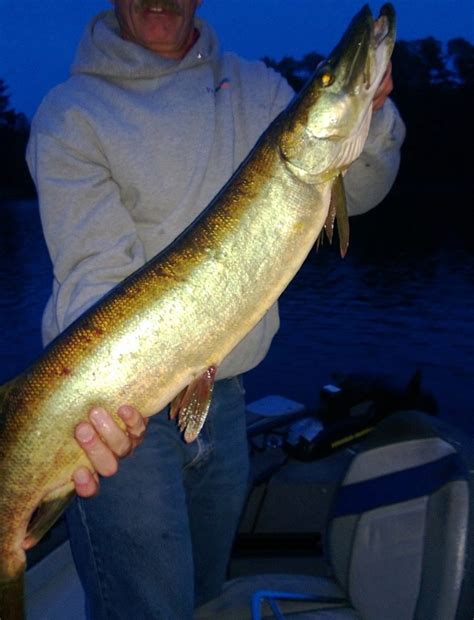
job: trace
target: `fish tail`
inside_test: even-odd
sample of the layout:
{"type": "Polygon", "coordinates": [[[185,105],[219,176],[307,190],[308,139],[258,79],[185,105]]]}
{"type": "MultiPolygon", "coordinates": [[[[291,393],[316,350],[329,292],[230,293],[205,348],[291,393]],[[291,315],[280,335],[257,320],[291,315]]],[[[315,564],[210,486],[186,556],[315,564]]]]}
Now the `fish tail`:
{"type": "Polygon", "coordinates": [[[8,581],[0,581],[0,620],[25,620],[24,597],[24,572],[22,572],[15,578],[8,581]]]}

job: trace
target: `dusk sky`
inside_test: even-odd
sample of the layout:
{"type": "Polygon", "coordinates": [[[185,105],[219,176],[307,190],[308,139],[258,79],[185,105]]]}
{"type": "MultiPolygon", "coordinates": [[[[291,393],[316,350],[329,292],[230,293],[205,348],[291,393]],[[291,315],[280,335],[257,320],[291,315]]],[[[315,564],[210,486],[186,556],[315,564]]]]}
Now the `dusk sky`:
{"type": "MultiPolygon", "coordinates": [[[[0,76],[8,85],[13,107],[31,117],[42,98],[50,88],[67,77],[76,46],[86,23],[92,15],[110,6],[106,0],[0,0],[0,76]]],[[[352,16],[363,4],[363,0],[205,0],[200,14],[211,22],[219,34],[224,49],[234,51],[249,59],[267,56],[279,59],[286,55],[298,58],[311,51],[327,53],[337,41],[352,16]]],[[[398,38],[408,40],[432,36],[444,42],[455,37],[462,37],[474,42],[474,0],[394,0],[398,16],[398,38]]],[[[371,2],[372,9],[377,12],[383,2],[371,2]]]]}

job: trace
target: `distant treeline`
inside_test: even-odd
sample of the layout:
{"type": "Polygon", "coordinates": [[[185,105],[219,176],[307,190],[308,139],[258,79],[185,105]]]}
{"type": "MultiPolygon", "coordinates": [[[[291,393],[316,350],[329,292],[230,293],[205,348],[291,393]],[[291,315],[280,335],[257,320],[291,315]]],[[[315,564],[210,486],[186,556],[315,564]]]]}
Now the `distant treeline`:
{"type": "Polygon", "coordinates": [[[0,78],[0,199],[5,191],[28,195],[34,194],[34,187],[25,162],[24,156],[29,134],[29,122],[25,115],[17,112],[10,107],[10,99],[7,86],[4,81],[0,78]]]}
{"type": "MultiPolygon", "coordinates": [[[[431,37],[420,40],[397,42],[393,57],[393,74],[395,85],[393,97],[406,123],[408,131],[403,151],[403,160],[399,182],[410,184],[435,184],[466,183],[471,180],[472,167],[474,93],[474,45],[461,38],[451,39],[445,47],[438,41],[431,37]]],[[[0,79],[0,193],[10,192],[34,195],[34,188],[24,161],[24,153],[29,133],[29,124],[25,115],[11,108],[7,84],[0,79]]],[[[300,60],[287,57],[279,61],[264,57],[265,62],[285,76],[295,90],[299,90],[323,57],[317,53],[310,53],[300,60]]]]}

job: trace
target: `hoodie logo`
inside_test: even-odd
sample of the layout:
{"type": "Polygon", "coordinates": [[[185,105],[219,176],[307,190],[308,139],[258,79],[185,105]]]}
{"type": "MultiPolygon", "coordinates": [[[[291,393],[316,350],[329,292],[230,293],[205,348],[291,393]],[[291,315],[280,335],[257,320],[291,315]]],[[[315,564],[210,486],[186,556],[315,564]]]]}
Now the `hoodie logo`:
{"type": "Polygon", "coordinates": [[[227,78],[223,78],[218,85],[214,88],[207,87],[207,92],[217,94],[219,91],[224,90],[230,88],[231,84],[229,79],[227,78]]]}

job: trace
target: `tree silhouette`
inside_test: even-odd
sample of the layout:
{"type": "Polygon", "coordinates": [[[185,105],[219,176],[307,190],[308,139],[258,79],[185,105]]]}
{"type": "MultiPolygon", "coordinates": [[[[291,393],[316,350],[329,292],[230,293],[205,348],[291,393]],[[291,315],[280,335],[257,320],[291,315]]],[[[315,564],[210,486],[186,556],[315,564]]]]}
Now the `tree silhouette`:
{"type": "Polygon", "coordinates": [[[29,194],[34,194],[33,185],[25,161],[25,151],[29,133],[29,124],[25,115],[17,112],[10,107],[10,98],[5,80],[0,79],[0,190],[7,190],[29,194]]]}
{"type": "Polygon", "coordinates": [[[0,126],[10,125],[14,124],[14,119],[15,115],[14,111],[9,108],[9,104],[10,98],[7,87],[4,81],[0,79],[0,126]]]}
{"type": "Polygon", "coordinates": [[[472,89],[474,82],[474,45],[462,38],[456,38],[448,41],[448,55],[454,66],[461,84],[472,89]]]}
{"type": "Polygon", "coordinates": [[[296,60],[290,57],[285,57],[279,61],[266,57],[262,60],[268,65],[284,76],[292,88],[297,92],[302,88],[305,83],[314,71],[319,63],[324,57],[316,52],[307,53],[301,60],[296,60]]]}
{"type": "Polygon", "coordinates": [[[4,113],[4,111],[8,108],[9,100],[9,95],[7,95],[7,88],[5,83],[1,78],[0,81],[0,115],[4,113]]]}

